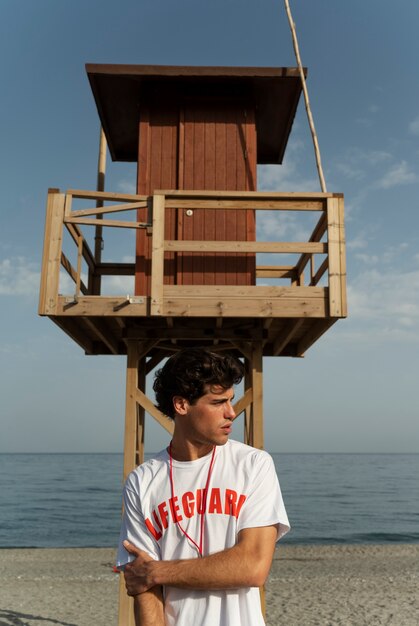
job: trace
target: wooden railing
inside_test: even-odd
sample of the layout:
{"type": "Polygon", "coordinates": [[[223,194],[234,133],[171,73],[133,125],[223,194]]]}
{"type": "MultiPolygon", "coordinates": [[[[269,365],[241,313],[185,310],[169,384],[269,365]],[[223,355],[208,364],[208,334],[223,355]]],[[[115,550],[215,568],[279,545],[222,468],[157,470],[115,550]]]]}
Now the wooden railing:
{"type": "Polygon", "coordinates": [[[321,317],[346,317],[346,276],[343,207],[343,198],[340,194],[314,193],[157,191],[151,196],[71,190],[64,194],[52,188],[48,195],[39,313],[52,316],[69,313],[68,309],[74,306],[74,315],[142,315],[167,316],[204,315],[205,308],[208,315],[244,316],[243,299],[248,299],[246,315],[290,317],[304,316],[321,317]],[[319,212],[319,217],[308,241],[194,241],[168,240],[164,238],[166,209],[198,210],[209,209],[290,212],[319,212]],[[246,253],[295,256],[297,261],[292,264],[256,265],[257,284],[253,286],[199,285],[164,285],[164,253],[188,253],[246,253]],[[135,263],[117,262],[104,262],[93,255],[91,245],[82,227],[93,227],[102,229],[147,229],[152,239],[151,268],[151,294],[149,298],[134,296],[112,296],[104,294],[99,281],[102,276],[134,276],[135,263]],[[145,222],[110,219],[108,215],[146,209],[147,218],[145,222]],[[74,293],[60,294],[60,277],[61,267],[74,283],[74,293]],[[99,208],[73,209],[74,200],[89,200],[113,203],[99,208]],[[76,251],[74,263],[63,250],[64,227],[68,232],[76,251]],[[321,305],[310,308],[310,302],[324,300],[326,295],[327,308],[321,305]],[[278,285],[259,285],[259,281],[277,279],[278,285]]]}

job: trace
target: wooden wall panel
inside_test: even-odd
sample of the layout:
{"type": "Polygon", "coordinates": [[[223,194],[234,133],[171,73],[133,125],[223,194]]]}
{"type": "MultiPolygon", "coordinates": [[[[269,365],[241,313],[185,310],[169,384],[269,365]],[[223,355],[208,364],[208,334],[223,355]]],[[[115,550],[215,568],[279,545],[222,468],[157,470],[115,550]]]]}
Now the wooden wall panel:
{"type": "MultiPolygon", "coordinates": [[[[172,109],[160,109],[153,107],[152,111],[145,108],[141,111],[139,130],[139,164],[137,176],[137,194],[152,194],[155,189],[178,189],[178,151],[179,117],[178,109],[175,105],[172,109]]],[[[150,291],[151,260],[151,237],[146,230],[141,229],[137,231],[136,246],[136,270],[135,291],[136,295],[149,295],[150,291]]],[[[176,281],[175,253],[167,253],[165,257],[165,283],[173,285],[176,281]]],[[[176,209],[169,209],[166,221],[165,238],[175,240],[177,229],[176,209]]],[[[139,209],[138,214],[138,221],[148,221],[147,209],[139,209]]]]}
{"type": "MultiPolygon", "coordinates": [[[[256,190],[256,134],[253,112],[231,103],[220,102],[208,104],[192,105],[185,107],[184,120],[184,175],[182,189],[224,190],[256,190]]],[[[255,284],[255,255],[241,255],[230,253],[214,255],[194,253],[179,255],[178,266],[178,282],[182,284],[255,284]]],[[[180,239],[193,240],[215,239],[220,240],[255,240],[254,214],[250,211],[234,211],[196,210],[190,218],[183,214],[178,235],[180,239]]]]}
{"type": "MultiPolygon", "coordinates": [[[[256,190],[256,130],[253,108],[245,109],[242,104],[222,101],[192,101],[187,104],[175,103],[161,107],[143,108],[140,115],[139,136],[139,160],[137,189],[139,194],[152,194],[155,189],[222,190],[256,190]]],[[[165,284],[224,285],[255,285],[255,254],[229,254],[173,253],[165,255],[165,284]]],[[[253,211],[194,210],[192,216],[187,215],[185,210],[171,209],[166,219],[165,237],[169,239],[202,240],[255,240],[255,217],[253,211]]],[[[136,295],[150,295],[150,280],[151,238],[145,230],[138,230],[136,245],[136,295]]],[[[147,211],[143,209],[138,212],[138,221],[147,221],[147,211]]]]}

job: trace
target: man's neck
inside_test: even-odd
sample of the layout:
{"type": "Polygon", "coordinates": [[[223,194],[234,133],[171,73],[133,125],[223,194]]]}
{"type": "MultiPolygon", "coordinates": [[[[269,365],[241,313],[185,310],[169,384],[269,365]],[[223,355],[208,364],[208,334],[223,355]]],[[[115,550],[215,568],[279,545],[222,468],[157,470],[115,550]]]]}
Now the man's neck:
{"type": "Polygon", "coordinates": [[[211,453],[214,447],[212,444],[198,444],[185,440],[179,440],[174,436],[171,443],[170,450],[173,459],[179,461],[193,461],[203,457],[211,453]]]}

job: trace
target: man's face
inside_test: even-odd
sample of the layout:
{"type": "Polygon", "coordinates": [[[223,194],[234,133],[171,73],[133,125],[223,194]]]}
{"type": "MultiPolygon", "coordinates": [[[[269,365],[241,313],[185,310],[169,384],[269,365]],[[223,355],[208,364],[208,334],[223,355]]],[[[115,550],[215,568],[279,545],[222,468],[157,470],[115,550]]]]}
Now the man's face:
{"type": "Polygon", "coordinates": [[[182,398],[177,399],[178,402],[177,411],[179,415],[176,419],[182,422],[182,432],[187,439],[197,445],[207,444],[216,445],[225,445],[231,432],[232,422],[236,416],[232,405],[232,401],[234,397],[234,392],[233,388],[225,389],[218,385],[207,385],[205,389],[206,393],[202,396],[193,404],[182,398]]]}

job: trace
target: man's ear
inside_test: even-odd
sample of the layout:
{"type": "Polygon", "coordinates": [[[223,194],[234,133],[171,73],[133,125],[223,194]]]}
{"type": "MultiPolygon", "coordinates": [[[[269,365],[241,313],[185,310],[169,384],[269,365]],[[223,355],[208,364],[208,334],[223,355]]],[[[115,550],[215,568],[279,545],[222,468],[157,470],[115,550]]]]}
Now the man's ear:
{"type": "Polygon", "coordinates": [[[180,396],[174,396],[172,402],[173,400],[173,405],[175,410],[177,414],[181,415],[185,415],[187,412],[189,407],[189,403],[188,400],[180,396]]]}

